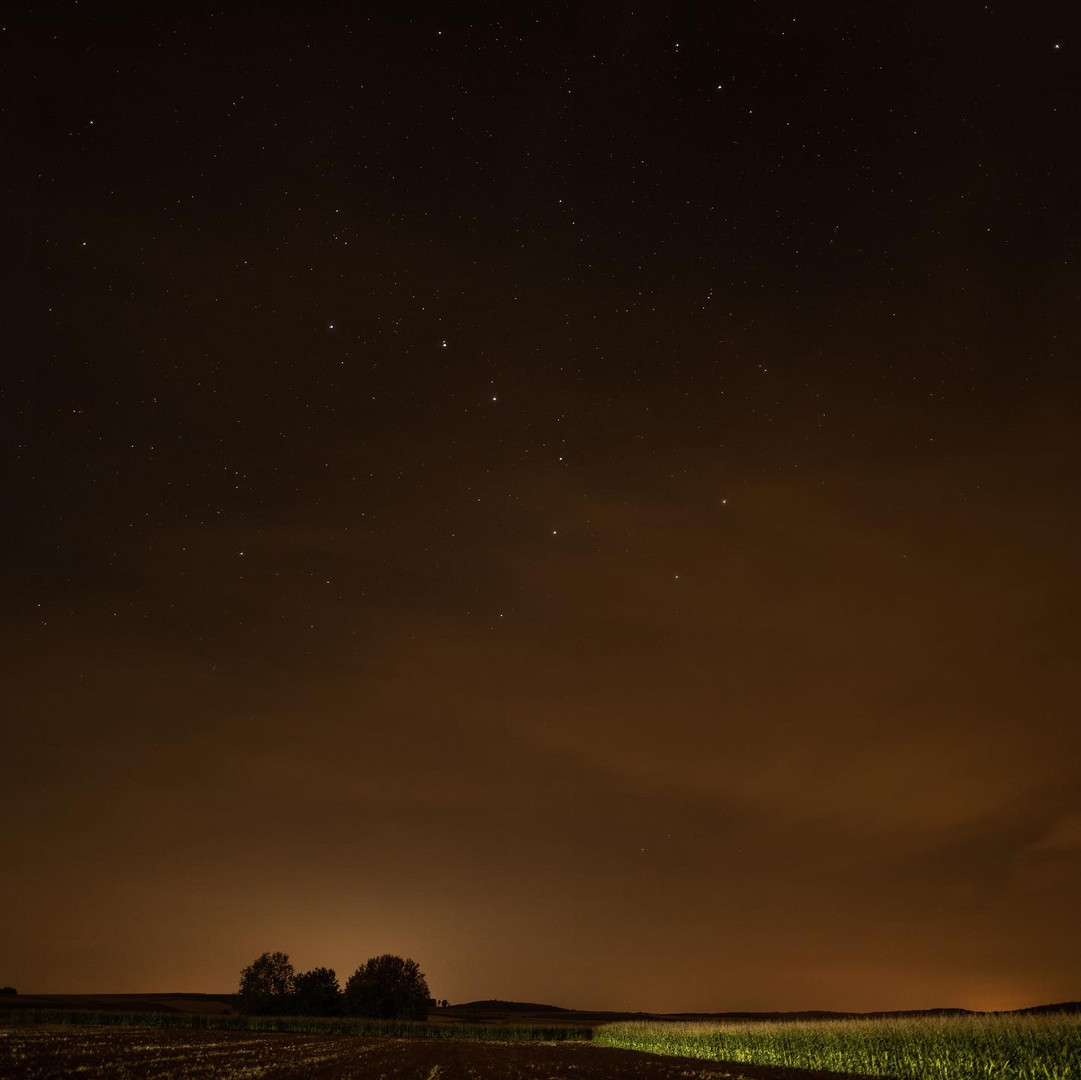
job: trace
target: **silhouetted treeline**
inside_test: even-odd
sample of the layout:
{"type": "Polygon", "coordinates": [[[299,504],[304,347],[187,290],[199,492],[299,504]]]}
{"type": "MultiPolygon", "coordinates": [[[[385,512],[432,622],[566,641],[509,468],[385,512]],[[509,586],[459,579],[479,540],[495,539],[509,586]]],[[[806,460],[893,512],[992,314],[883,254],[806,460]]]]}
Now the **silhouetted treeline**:
{"type": "Polygon", "coordinates": [[[17,991],[15,987],[11,986],[0,987],[0,996],[17,996],[17,991]]]}
{"type": "Polygon", "coordinates": [[[388,954],[370,958],[355,971],[342,989],[332,968],[318,967],[297,975],[286,953],[267,953],[263,954],[242,971],[237,998],[241,1011],[251,1015],[357,1016],[392,1019],[425,1019],[429,1007],[434,1005],[425,978],[415,961],[388,954]]]}

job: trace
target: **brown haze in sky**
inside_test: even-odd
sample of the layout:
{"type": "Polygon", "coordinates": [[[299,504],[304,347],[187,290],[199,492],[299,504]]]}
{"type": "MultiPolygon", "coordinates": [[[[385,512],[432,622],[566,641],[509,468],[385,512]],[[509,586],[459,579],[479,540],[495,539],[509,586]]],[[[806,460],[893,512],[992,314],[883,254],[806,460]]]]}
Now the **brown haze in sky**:
{"type": "MultiPolygon", "coordinates": [[[[374,541],[362,520],[201,536],[188,565],[244,542],[243,572],[200,571],[204,595],[184,598],[211,627],[224,608],[253,620],[252,641],[217,640],[213,663],[123,630],[47,634],[9,646],[21,725],[7,739],[9,812],[4,861],[19,870],[7,899],[7,967],[26,990],[231,989],[240,967],[265,948],[284,948],[301,967],[327,962],[345,974],[367,955],[394,949],[420,958],[438,996],[546,999],[584,1007],[719,1009],[919,1007],[943,1003],[1002,1009],[1075,993],[1079,753],[1070,578],[1078,511],[1048,498],[1066,472],[1053,437],[1027,430],[1024,466],[1011,445],[979,450],[983,476],[965,456],[936,467],[823,472],[813,486],[792,477],[730,476],[701,460],[668,501],[623,490],[601,498],[539,475],[531,487],[559,531],[480,552],[513,601],[506,612],[371,608],[362,618],[331,599],[313,612],[320,649],[296,658],[261,609],[268,577],[297,562],[321,566],[334,597],[358,587],[351,557],[374,541]]],[[[422,577],[433,572],[421,549],[400,554],[422,577]]]]}
{"type": "Polygon", "coordinates": [[[389,950],[418,960],[436,997],[522,999],[585,1008],[668,1010],[1006,1008],[1081,998],[1081,689],[1079,683],[1076,120],[1076,40],[1052,17],[815,9],[799,19],[737,3],[713,14],[546,11],[522,21],[438,10],[275,16],[142,15],[114,25],[93,12],[16,19],[7,32],[15,201],[25,222],[25,274],[9,295],[17,332],[5,405],[4,477],[11,508],[0,645],[5,713],[0,760],[0,980],[25,992],[226,991],[265,949],[348,976],[365,958],[389,950]]]}

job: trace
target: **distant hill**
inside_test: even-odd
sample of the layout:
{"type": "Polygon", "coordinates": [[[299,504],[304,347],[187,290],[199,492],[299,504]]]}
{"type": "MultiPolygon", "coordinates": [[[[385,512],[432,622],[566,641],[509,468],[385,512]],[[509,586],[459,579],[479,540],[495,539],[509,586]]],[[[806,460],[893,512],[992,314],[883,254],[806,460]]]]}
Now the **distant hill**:
{"type": "MultiPolygon", "coordinates": [[[[958,1007],[938,1007],[925,1009],[864,1012],[817,1010],[807,1010],[783,1012],[686,1012],[666,1014],[602,1010],[579,1010],[546,1004],[489,999],[451,1005],[440,1013],[444,1015],[491,1022],[511,1018],[540,1022],[549,1016],[559,1016],[562,1021],[590,1025],[622,1020],[647,1019],[745,1022],[750,1021],[774,1021],[905,1018],[982,1015],[976,1011],[958,1007]]],[[[1064,1002],[1002,1012],[997,1015],[1046,1014],[1064,1012],[1081,1012],[1081,1002],[1064,1002]]]]}
{"type": "Polygon", "coordinates": [[[1066,1012],[1081,1012],[1081,1001],[1071,1001],[1062,1003],[1036,1006],[1017,1010],[1013,1011],[1020,1014],[1036,1014],[1066,1012]]]}
{"type": "Polygon", "coordinates": [[[522,1002],[505,1001],[496,999],[474,1001],[452,1005],[450,1008],[457,1009],[470,1009],[479,1011],[512,1013],[517,1012],[529,1013],[566,1012],[570,1010],[557,1006],[545,1004],[522,1002]]]}
{"type": "Polygon", "coordinates": [[[21,995],[0,999],[0,1011],[41,1010],[51,1009],[68,1011],[81,1010],[100,1012],[121,1012],[223,1014],[233,1011],[234,1003],[232,994],[178,993],[145,994],[99,994],[21,995]]]}

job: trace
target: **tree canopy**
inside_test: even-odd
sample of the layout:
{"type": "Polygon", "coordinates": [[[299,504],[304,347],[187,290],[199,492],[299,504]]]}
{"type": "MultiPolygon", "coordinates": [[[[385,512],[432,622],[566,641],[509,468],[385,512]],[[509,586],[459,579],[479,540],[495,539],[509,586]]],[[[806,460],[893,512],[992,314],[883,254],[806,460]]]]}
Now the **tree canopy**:
{"type": "Polygon", "coordinates": [[[326,967],[317,967],[294,977],[294,1010],[298,1015],[315,1016],[335,1016],[341,1011],[342,993],[334,970],[326,967]]]}
{"type": "Polygon", "coordinates": [[[242,1011],[249,1014],[264,1015],[281,1015],[290,1011],[295,982],[295,973],[287,955],[281,952],[263,954],[242,971],[238,996],[242,1011]]]}
{"type": "Polygon", "coordinates": [[[358,1016],[392,1019],[426,1019],[428,1007],[435,1005],[424,976],[415,961],[390,954],[373,957],[360,966],[348,980],[343,993],[333,969],[320,966],[297,975],[287,955],[281,952],[265,952],[241,972],[238,1001],[241,1012],[251,1015],[280,1015],[335,1016],[344,1013],[358,1016]]]}
{"type": "Polygon", "coordinates": [[[424,976],[415,961],[390,954],[385,954],[369,959],[351,975],[345,986],[346,1011],[355,1015],[380,1018],[425,1019],[431,999],[429,989],[424,976]]]}

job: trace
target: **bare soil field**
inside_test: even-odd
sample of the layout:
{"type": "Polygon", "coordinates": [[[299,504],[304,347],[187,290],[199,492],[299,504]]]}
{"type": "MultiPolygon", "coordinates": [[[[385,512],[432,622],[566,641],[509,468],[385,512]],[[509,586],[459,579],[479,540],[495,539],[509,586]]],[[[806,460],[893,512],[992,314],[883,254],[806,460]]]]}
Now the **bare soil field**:
{"type": "Polygon", "coordinates": [[[214,1080],[243,1077],[282,1080],[548,1080],[570,1076],[584,1080],[741,1080],[836,1080],[837,1074],[688,1060],[593,1046],[587,1043],[523,1044],[445,1040],[418,1040],[175,1029],[0,1025],[0,1079],[5,1080],[65,1080],[74,1075],[89,1080],[122,1077],[134,1080],[214,1080]]]}

